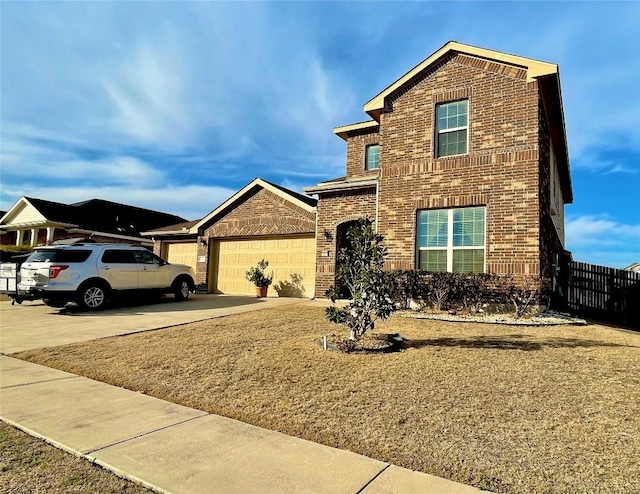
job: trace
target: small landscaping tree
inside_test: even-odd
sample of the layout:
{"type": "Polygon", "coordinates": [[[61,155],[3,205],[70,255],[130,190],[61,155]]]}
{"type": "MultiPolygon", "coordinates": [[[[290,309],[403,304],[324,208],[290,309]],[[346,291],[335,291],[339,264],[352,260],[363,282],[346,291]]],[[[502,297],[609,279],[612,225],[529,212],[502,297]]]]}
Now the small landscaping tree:
{"type": "Polygon", "coordinates": [[[346,233],[348,247],[342,249],[337,253],[338,265],[336,276],[336,283],[347,288],[351,296],[350,303],[344,307],[337,307],[335,303],[339,296],[339,289],[333,285],[325,294],[334,304],[326,309],[326,315],[329,321],[347,326],[350,331],[350,339],[355,340],[361,337],[368,331],[374,328],[376,319],[385,320],[395,311],[395,306],[391,298],[391,289],[388,278],[383,271],[386,249],[383,245],[383,237],[375,232],[372,219],[359,219],[346,233]]]}

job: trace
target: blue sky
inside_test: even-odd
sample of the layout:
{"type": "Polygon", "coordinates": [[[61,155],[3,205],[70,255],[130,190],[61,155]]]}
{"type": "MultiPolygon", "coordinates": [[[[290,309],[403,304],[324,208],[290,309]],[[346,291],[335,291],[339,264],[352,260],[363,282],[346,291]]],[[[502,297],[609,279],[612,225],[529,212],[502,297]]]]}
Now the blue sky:
{"type": "Polygon", "coordinates": [[[5,2],[0,3],[1,107],[1,162],[0,209],[7,209],[23,194],[66,203],[98,197],[179,214],[191,220],[201,217],[256,176],[296,189],[345,174],[345,144],[331,132],[333,127],[367,119],[362,104],[450,39],[555,63],[560,65],[575,201],[566,208],[567,245],[577,260],[622,267],[640,258],[640,2],[432,2],[197,3],[175,2],[5,2]]]}

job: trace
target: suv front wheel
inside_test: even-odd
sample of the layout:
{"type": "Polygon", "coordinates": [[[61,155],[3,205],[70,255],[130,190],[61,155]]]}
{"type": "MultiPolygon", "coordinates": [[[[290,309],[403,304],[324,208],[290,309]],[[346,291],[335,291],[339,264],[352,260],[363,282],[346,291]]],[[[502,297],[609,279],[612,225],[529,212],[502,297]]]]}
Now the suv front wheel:
{"type": "Polygon", "coordinates": [[[176,300],[180,301],[188,299],[191,289],[191,284],[189,279],[185,276],[181,276],[175,280],[172,287],[174,295],[176,300]]]}
{"type": "Polygon", "coordinates": [[[88,310],[98,310],[104,308],[107,302],[108,290],[104,283],[97,281],[89,281],[81,286],[78,290],[77,295],[77,299],[76,301],[81,308],[88,310]]]}

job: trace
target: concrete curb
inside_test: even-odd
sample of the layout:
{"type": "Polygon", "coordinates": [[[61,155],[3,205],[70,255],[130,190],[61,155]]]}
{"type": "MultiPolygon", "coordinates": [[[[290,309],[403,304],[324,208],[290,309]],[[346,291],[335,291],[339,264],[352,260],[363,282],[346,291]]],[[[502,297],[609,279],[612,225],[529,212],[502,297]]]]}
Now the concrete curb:
{"type": "Polygon", "coordinates": [[[388,494],[392,493],[413,494],[425,493],[478,494],[481,490],[419,472],[415,472],[351,452],[337,449],[186,407],[75,375],[60,379],[61,371],[4,356],[0,360],[4,365],[4,387],[0,388],[2,400],[1,420],[60,449],[87,460],[118,475],[160,493],[179,493],[199,494],[214,491],[232,494],[266,493],[388,494]]]}

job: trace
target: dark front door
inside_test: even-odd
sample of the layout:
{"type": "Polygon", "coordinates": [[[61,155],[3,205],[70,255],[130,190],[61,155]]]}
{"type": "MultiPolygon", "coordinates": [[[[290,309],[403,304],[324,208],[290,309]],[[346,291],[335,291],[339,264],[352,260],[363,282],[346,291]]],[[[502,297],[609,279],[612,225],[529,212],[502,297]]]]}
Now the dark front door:
{"type": "Polygon", "coordinates": [[[338,225],[336,235],[336,271],[335,269],[336,276],[335,285],[339,292],[341,299],[350,299],[352,296],[349,289],[338,277],[339,270],[342,259],[341,253],[343,249],[348,249],[351,247],[347,235],[348,230],[357,222],[353,220],[338,225]]]}

